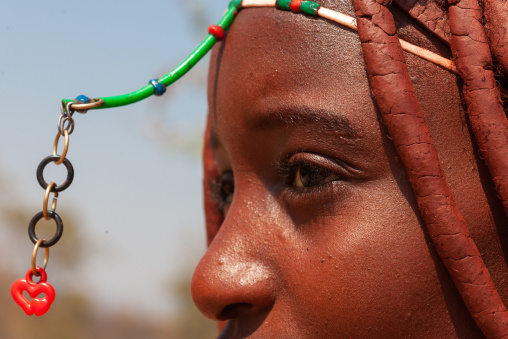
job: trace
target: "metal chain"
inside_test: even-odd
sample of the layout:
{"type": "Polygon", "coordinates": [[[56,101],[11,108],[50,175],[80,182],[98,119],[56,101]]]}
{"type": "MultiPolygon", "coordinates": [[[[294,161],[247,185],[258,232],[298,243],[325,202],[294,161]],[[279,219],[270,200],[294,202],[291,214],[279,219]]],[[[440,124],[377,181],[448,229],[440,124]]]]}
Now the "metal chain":
{"type": "Polygon", "coordinates": [[[45,191],[43,202],[43,209],[33,217],[29,224],[28,231],[30,239],[35,244],[32,256],[32,273],[36,276],[40,275],[35,264],[37,252],[40,246],[46,250],[43,266],[43,270],[46,267],[49,256],[49,248],[58,242],[63,232],[63,222],[59,215],[56,213],[57,201],[60,192],[68,188],[72,182],[74,175],[73,167],[70,161],[66,158],[69,145],[69,136],[74,130],[74,120],[72,117],[75,111],[72,108],[72,103],[61,104],[61,114],[58,120],[58,131],[53,143],[52,155],[43,159],[37,168],[36,175],[38,182],[45,191]],[[67,178],[63,184],[57,185],[54,181],[48,184],[45,180],[43,174],[45,167],[52,162],[56,165],[64,164],[67,170],[67,178]],[[35,233],[35,228],[37,224],[43,218],[46,220],[54,219],[57,227],[54,237],[48,240],[44,239],[38,239],[35,233]],[[62,135],[64,139],[64,144],[61,156],[57,154],[59,141],[62,135]],[[48,207],[51,194],[53,194],[52,202],[50,209],[48,207]]]}

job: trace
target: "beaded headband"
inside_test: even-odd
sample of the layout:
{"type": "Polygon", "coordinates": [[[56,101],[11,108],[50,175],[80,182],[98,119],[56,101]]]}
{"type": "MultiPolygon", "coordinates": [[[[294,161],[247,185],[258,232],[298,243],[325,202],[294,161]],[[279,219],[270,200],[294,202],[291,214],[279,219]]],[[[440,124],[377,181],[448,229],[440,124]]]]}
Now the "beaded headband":
{"type": "MultiPolygon", "coordinates": [[[[224,39],[225,33],[230,27],[239,11],[244,8],[267,7],[274,7],[281,10],[321,17],[351,29],[357,31],[356,19],[342,13],[325,8],[313,1],[299,0],[232,0],[224,15],[217,25],[211,25],[208,30],[209,35],[205,39],[190,56],[171,72],[158,79],[150,80],[148,85],[136,91],[123,95],[91,99],[83,95],[78,96],[75,100],[67,99],[62,100],[62,110],[85,112],[90,109],[111,108],[132,104],[153,95],[159,96],[165,93],[167,87],[182,77],[210,51],[216,42],[224,39]]],[[[437,54],[399,38],[402,49],[419,57],[435,64],[453,73],[457,73],[454,62],[437,54]]]]}

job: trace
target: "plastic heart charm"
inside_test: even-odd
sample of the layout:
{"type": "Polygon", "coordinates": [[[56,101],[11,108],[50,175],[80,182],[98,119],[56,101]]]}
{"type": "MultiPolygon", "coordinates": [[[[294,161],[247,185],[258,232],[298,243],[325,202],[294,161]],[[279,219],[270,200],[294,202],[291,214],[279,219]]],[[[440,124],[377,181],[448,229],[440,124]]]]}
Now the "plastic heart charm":
{"type": "Polygon", "coordinates": [[[27,273],[25,279],[20,279],[14,282],[11,288],[11,294],[14,300],[25,312],[28,316],[33,314],[40,316],[47,312],[55,298],[55,292],[52,286],[46,282],[47,276],[46,272],[40,267],[36,267],[37,272],[40,274],[40,281],[35,283],[32,279],[33,275],[33,271],[30,269],[27,273]],[[25,290],[33,299],[29,301],[27,299],[23,294],[25,290]],[[41,294],[45,294],[45,296],[40,298],[35,298],[41,294]]]}

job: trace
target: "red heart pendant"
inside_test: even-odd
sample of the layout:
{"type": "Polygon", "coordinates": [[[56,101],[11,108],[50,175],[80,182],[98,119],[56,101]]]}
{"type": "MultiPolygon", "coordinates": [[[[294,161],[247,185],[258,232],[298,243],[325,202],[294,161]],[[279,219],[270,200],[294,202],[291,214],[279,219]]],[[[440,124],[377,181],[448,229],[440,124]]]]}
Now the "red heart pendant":
{"type": "Polygon", "coordinates": [[[52,286],[46,282],[47,276],[46,272],[40,267],[36,267],[37,273],[38,271],[41,277],[39,282],[34,283],[32,279],[33,275],[32,269],[28,270],[25,279],[20,279],[14,282],[11,288],[11,294],[14,300],[25,312],[28,316],[33,314],[40,316],[47,312],[55,298],[55,292],[52,286]],[[24,290],[34,299],[28,301],[23,294],[24,290]],[[45,294],[44,298],[35,298],[41,294],[45,294]]]}

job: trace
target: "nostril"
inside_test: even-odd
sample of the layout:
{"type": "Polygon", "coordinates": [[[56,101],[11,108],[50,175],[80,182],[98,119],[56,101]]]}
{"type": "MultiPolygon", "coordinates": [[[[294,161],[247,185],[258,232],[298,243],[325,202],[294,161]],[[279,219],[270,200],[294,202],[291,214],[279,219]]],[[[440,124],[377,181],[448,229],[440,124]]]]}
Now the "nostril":
{"type": "Polygon", "coordinates": [[[235,304],[230,304],[223,308],[221,312],[217,315],[217,319],[221,321],[233,319],[238,317],[241,313],[245,313],[249,311],[253,306],[252,304],[248,303],[233,303],[235,304]]]}
{"type": "Polygon", "coordinates": [[[253,249],[235,251],[231,253],[231,249],[224,248],[234,243],[246,243],[243,239],[229,237],[230,233],[236,234],[223,225],[221,230],[195,269],[191,283],[191,294],[194,302],[198,309],[207,317],[214,320],[227,320],[262,313],[271,308],[275,301],[275,285],[278,281],[272,273],[272,268],[264,263],[253,260],[248,253],[253,249]]]}

